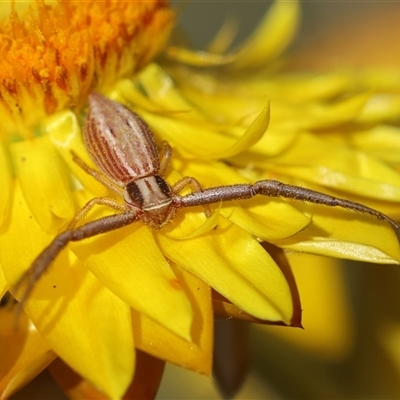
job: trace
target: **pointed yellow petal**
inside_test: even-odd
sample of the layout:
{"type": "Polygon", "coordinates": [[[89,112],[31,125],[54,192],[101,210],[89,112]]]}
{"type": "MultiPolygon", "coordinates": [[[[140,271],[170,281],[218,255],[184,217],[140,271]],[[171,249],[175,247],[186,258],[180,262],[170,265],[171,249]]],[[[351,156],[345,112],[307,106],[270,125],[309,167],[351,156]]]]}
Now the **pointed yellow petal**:
{"type": "Polygon", "coordinates": [[[18,179],[24,194],[25,199],[34,216],[45,231],[55,231],[74,215],[75,211],[65,167],[60,157],[47,136],[43,136],[29,141],[18,142],[11,144],[11,151],[18,179]]]}
{"type": "Polygon", "coordinates": [[[45,340],[28,320],[24,314],[20,320],[19,331],[15,330],[15,317],[12,311],[0,308],[0,349],[1,358],[0,369],[0,399],[5,399],[9,397],[23,386],[29,382],[50,364],[57,357],[51,349],[45,340]]]}
{"type": "MultiPolygon", "coordinates": [[[[243,310],[256,317],[267,320],[290,322],[292,307],[289,287],[280,270],[255,239],[244,233],[240,232],[239,228],[231,227],[238,235],[235,249],[231,254],[220,236],[226,235],[226,229],[219,227],[214,234],[183,241],[171,239],[161,234],[157,236],[163,252],[167,257],[183,268],[194,274],[204,281],[243,310]],[[259,284],[252,279],[260,279],[259,284]],[[230,256],[235,253],[235,257],[230,256]]],[[[194,221],[198,216],[194,213],[187,213],[187,217],[194,221]]],[[[181,224],[174,229],[178,235],[181,228],[181,224]]]]}
{"type": "MultiPolygon", "coordinates": [[[[285,277],[280,269],[269,255],[254,238],[243,230],[221,217],[220,223],[218,227],[221,229],[220,234],[215,235],[215,239],[224,255],[224,257],[237,272],[247,281],[254,285],[254,287],[268,299],[274,314],[275,308],[283,322],[288,323],[292,317],[293,311],[292,299],[290,289],[285,277]]],[[[244,309],[241,305],[246,303],[247,299],[241,296],[239,291],[235,295],[235,302],[240,308],[244,309]]],[[[232,292],[236,291],[233,287],[232,292]]]]}
{"type": "Polygon", "coordinates": [[[260,140],[264,135],[268,127],[270,118],[270,112],[269,101],[268,103],[258,116],[254,120],[239,139],[227,150],[223,150],[219,153],[214,154],[210,153],[206,158],[216,159],[220,159],[229,158],[247,150],[260,140]]]}
{"type": "Polygon", "coordinates": [[[216,54],[222,54],[226,52],[232,43],[235,38],[237,32],[239,28],[238,20],[232,16],[227,16],[223,23],[223,24],[217,33],[207,47],[207,51],[216,54]]]}
{"type": "Polygon", "coordinates": [[[193,323],[191,327],[192,341],[187,341],[176,335],[143,315],[133,311],[132,316],[134,336],[136,346],[143,351],[167,361],[203,374],[210,376],[212,365],[213,341],[213,314],[211,302],[211,292],[209,286],[197,277],[173,264],[172,265],[173,269],[189,298],[191,302],[194,312],[193,323]]]}
{"type": "Polygon", "coordinates": [[[0,143],[0,181],[1,185],[0,196],[0,227],[3,222],[8,214],[11,200],[12,196],[12,179],[9,164],[8,158],[4,147],[2,143],[0,143]]]}
{"type": "Polygon", "coordinates": [[[79,258],[84,261],[94,274],[111,290],[127,303],[140,312],[146,315],[173,332],[190,341],[190,329],[192,318],[192,312],[190,304],[176,277],[154,241],[152,233],[149,228],[139,223],[135,226],[131,226],[70,246],[79,258]]]}
{"type": "MultiPolygon", "coordinates": [[[[286,256],[284,250],[264,241],[262,244],[263,247],[273,259],[282,272],[289,285],[292,297],[293,311],[292,318],[289,326],[296,327],[302,327],[302,307],[298,289],[290,266],[286,256]]],[[[259,324],[276,325],[277,323],[272,321],[264,320],[254,317],[240,309],[216,291],[212,291],[212,296],[213,308],[216,316],[228,319],[233,318],[250,322],[254,322],[259,324]]]]}
{"type": "Polygon", "coordinates": [[[286,127],[280,127],[275,125],[269,127],[265,135],[254,145],[249,153],[239,154],[233,161],[239,160],[238,165],[253,165],[260,161],[266,162],[268,159],[270,162],[270,157],[280,156],[289,146],[293,144],[297,137],[298,133],[297,131],[298,127],[293,127],[289,129],[286,127]]]}
{"type": "Polygon", "coordinates": [[[167,55],[170,59],[189,65],[198,67],[217,66],[226,64],[230,63],[235,60],[236,56],[231,54],[225,55],[216,54],[203,51],[195,51],[185,48],[173,46],[169,46],[167,50],[167,55]]]}
{"type": "MultiPolygon", "coordinates": [[[[184,240],[191,239],[211,231],[217,226],[221,209],[221,203],[217,210],[213,212],[212,216],[205,218],[205,222],[203,222],[200,226],[195,229],[191,231],[190,230],[191,227],[188,226],[189,233],[186,233],[185,236],[180,237],[174,236],[174,234],[167,231],[163,232],[166,236],[172,239],[180,240],[184,240]]],[[[183,226],[181,226],[181,227],[183,231],[183,226]]]]}
{"type": "Polygon", "coordinates": [[[239,51],[237,58],[231,68],[239,69],[248,68],[254,68],[263,66],[275,58],[279,56],[291,41],[296,31],[299,17],[299,4],[297,0],[292,1],[276,0],[267,13],[264,18],[255,31],[246,41],[239,51]]]}

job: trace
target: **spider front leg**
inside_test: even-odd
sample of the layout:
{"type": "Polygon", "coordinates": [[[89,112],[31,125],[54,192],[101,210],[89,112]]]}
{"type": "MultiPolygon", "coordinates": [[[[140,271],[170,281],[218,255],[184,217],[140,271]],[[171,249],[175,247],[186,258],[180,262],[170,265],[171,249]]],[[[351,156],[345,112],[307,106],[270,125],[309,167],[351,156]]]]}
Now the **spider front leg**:
{"type": "Polygon", "coordinates": [[[264,180],[249,184],[241,184],[215,187],[207,189],[184,196],[175,196],[174,203],[177,208],[216,203],[222,201],[238,200],[251,198],[257,195],[263,195],[269,197],[280,197],[333,207],[338,207],[370,215],[379,220],[385,220],[393,227],[397,235],[400,236],[400,225],[385,214],[377,210],[371,208],[359,203],[325,194],[317,191],[272,180],[264,180]]]}
{"type": "Polygon", "coordinates": [[[38,256],[33,262],[29,269],[23,274],[14,287],[14,291],[18,294],[23,285],[25,285],[16,312],[16,319],[21,312],[22,308],[32,291],[36,283],[62,250],[66,247],[69,242],[74,241],[78,241],[104,233],[115,230],[136,222],[140,217],[136,210],[129,210],[120,214],[108,216],[88,223],[75,229],[67,230],[57,235],[54,239],[38,256]]]}
{"type": "MultiPolygon", "coordinates": [[[[203,190],[200,184],[195,178],[191,177],[185,177],[176,182],[172,187],[172,193],[177,194],[181,191],[186,187],[190,187],[192,190],[192,194],[196,194],[202,192],[203,190]]],[[[208,204],[207,203],[203,204],[198,204],[204,207],[204,212],[207,218],[211,217],[212,213],[210,208],[208,204]]]]}
{"type": "Polygon", "coordinates": [[[79,210],[75,215],[69,224],[68,223],[67,230],[74,229],[79,223],[79,222],[83,220],[91,209],[96,205],[102,205],[107,206],[117,211],[122,212],[126,210],[126,205],[122,204],[114,199],[106,197],[101,197],[97,198],[94,198],[87,202],[84,207],[79,210]]]}

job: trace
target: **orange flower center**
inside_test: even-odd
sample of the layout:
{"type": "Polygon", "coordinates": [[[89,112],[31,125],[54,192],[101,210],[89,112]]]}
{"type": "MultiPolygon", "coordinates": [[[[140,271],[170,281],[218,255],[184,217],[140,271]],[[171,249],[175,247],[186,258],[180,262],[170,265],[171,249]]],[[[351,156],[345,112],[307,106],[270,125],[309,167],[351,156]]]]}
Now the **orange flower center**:
{"type": "Polygon", "coordinates": [[[9,18],[0,22],[0,112],[4,110],[11,124],[18,118],[26,126],[32,126],[45,115],[78,103],[92,89],[100,90],[112,84],[120,77],[136,71],[151,60],[164,46],[172,26],[173,14],[165,0],[125,1],[87,1],[81,2],[62,0],[47,6],[42,0],[37,0],[24,11],[18,13],[13,2],[9,18]]]}

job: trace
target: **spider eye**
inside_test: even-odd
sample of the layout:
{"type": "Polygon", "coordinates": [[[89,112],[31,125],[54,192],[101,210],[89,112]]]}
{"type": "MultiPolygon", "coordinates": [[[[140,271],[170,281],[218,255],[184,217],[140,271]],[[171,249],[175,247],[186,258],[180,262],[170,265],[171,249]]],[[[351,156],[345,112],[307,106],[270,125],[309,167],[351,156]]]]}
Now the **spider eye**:
{"type": "Polygon", "coordinates": [[[139,207],[140,208],[142,208],[144,203],[144,199],[142,194],[137,184],[133,181],[127,184],[125,190],[125,200],[129,203],[133,203],[139,207]]]}

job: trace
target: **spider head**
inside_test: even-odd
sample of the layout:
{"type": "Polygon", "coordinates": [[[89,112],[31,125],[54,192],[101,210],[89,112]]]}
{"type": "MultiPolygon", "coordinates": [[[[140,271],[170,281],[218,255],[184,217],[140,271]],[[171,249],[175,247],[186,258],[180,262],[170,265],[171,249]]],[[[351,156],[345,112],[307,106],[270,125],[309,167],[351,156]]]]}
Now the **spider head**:
{"type": "Polygon", "coordinates": [[[124,197],[126,203],[128,207],[136,208],[140,209],[143,213],[141,218],[145,223],[149,225],[154,229],[160,229],[170,221],[176,213],[176,209],[172,203],[173,194],[170,187],[163,178],[157,175],[140,178],[130,182],[126,185],[124,197]]]}

